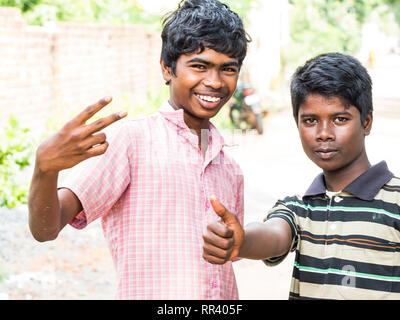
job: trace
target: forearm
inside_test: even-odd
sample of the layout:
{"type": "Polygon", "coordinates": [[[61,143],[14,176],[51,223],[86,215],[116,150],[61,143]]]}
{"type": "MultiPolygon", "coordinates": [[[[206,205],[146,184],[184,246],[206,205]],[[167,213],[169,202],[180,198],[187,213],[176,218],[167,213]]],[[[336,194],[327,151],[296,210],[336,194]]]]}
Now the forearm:
{"type": "Polygon", "coordinates": [[[276,257],[285,254],[290,249],[291,237],[289,226],[285,226],[286,222],[280,219],[272,219],[266,223],[252,222],[245,227],[245,236],[239,252],[239,257],[251,259],[263,260],[267,258],[276,257]]]}
{"type": "Polygon", "coordinates": [[[39,241],[43,241],[52,240],[56,238],[61,228],[61,213],[57,190],[58,172],[52,172],[50,173],[41,171],[37,165],[35,167],[30,188],[28,205],[29,209],[29,224],[31,232],[34,238],[39,241]]]}

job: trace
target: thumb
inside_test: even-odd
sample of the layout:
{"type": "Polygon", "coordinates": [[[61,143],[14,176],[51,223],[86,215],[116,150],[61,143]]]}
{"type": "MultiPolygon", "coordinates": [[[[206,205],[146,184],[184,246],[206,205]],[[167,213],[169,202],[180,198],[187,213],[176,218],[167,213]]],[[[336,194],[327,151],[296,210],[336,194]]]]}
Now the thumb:
{"type": "Polygon", "coordinates": [[[233,246],[233,250],[229,259],[230,260],[238,256],[240,249],[242,243],[244,238],[244,231],[239,220],[237,216],[226,209],[215,196],[210,196],[210,202],[214,210],[219,217],[221,217],[223,223],[234,232],[233,235],[234,244],[233,246]]]}
{"type": "Polygon", "coordinates": [[[211,196],[210,198],[210,202],[213,208],[216,213],[222,220],[227,225],[235,220],[236,216],[232,213],[230,212],[224,207],[216,196],[211,196]]]}

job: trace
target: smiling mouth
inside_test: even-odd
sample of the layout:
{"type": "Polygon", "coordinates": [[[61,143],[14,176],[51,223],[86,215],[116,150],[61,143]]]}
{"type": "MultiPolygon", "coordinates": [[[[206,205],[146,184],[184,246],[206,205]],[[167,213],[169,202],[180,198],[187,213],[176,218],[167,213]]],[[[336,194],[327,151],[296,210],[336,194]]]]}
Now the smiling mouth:
{"type": "Polygon", "coordinates": [[[207,109],[211,109],[217,107],[220,103],[222,101],[222,97],[207,95],[195,94],[195,96],[199,101],[202,106],[207,109]]]}
{"type": "Polygon", "coordinates": [[[221,97],[210,96],[206,95],[202,95],[196,94],[197,97],[202,100],[209,102],[219,102],[221,99],[221,97]]]}

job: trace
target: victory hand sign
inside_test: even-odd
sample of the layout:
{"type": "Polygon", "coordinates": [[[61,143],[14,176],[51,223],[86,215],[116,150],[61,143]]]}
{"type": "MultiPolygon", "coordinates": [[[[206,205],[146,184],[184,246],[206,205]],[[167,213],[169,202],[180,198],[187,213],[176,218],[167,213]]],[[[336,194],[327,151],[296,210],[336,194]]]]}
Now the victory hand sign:
{"type": "Polygon", "coordinates": [[[105,134],[99,131],[103,129],[126,116],[127,113],[124,111],[110,115],[95,121],[87,126],[85,123],[99,111],[111,102],[112,98],[108,97],[100,100],[96,103],[89,106],[62,127],[61,130],[46,140],[38,147],[36,160],[38,168],[44,172],[58,172],[64,169],[70,168],[83,161],[91,157],[103,154],[107,149],[108,145],[105,134]]]}

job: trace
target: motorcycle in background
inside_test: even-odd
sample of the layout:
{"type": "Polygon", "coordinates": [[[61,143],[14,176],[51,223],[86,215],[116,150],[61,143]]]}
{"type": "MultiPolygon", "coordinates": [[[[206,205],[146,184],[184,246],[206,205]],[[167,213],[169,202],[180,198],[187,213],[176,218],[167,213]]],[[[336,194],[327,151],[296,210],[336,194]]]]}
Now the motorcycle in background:
{"type": "Polygon", "coordinates": [[[256,129],[259,135],[263,134],[263,118],[269,113],[262,109],[260,103],[261,100],[259,96],[256,92],[254,88],[243,82],[240,82],[237,86],[236,90],[233,95],[233,102],[230,106],[229,114],[231,122],[235,127],[243,130],[248,129],[256,129]]]}

